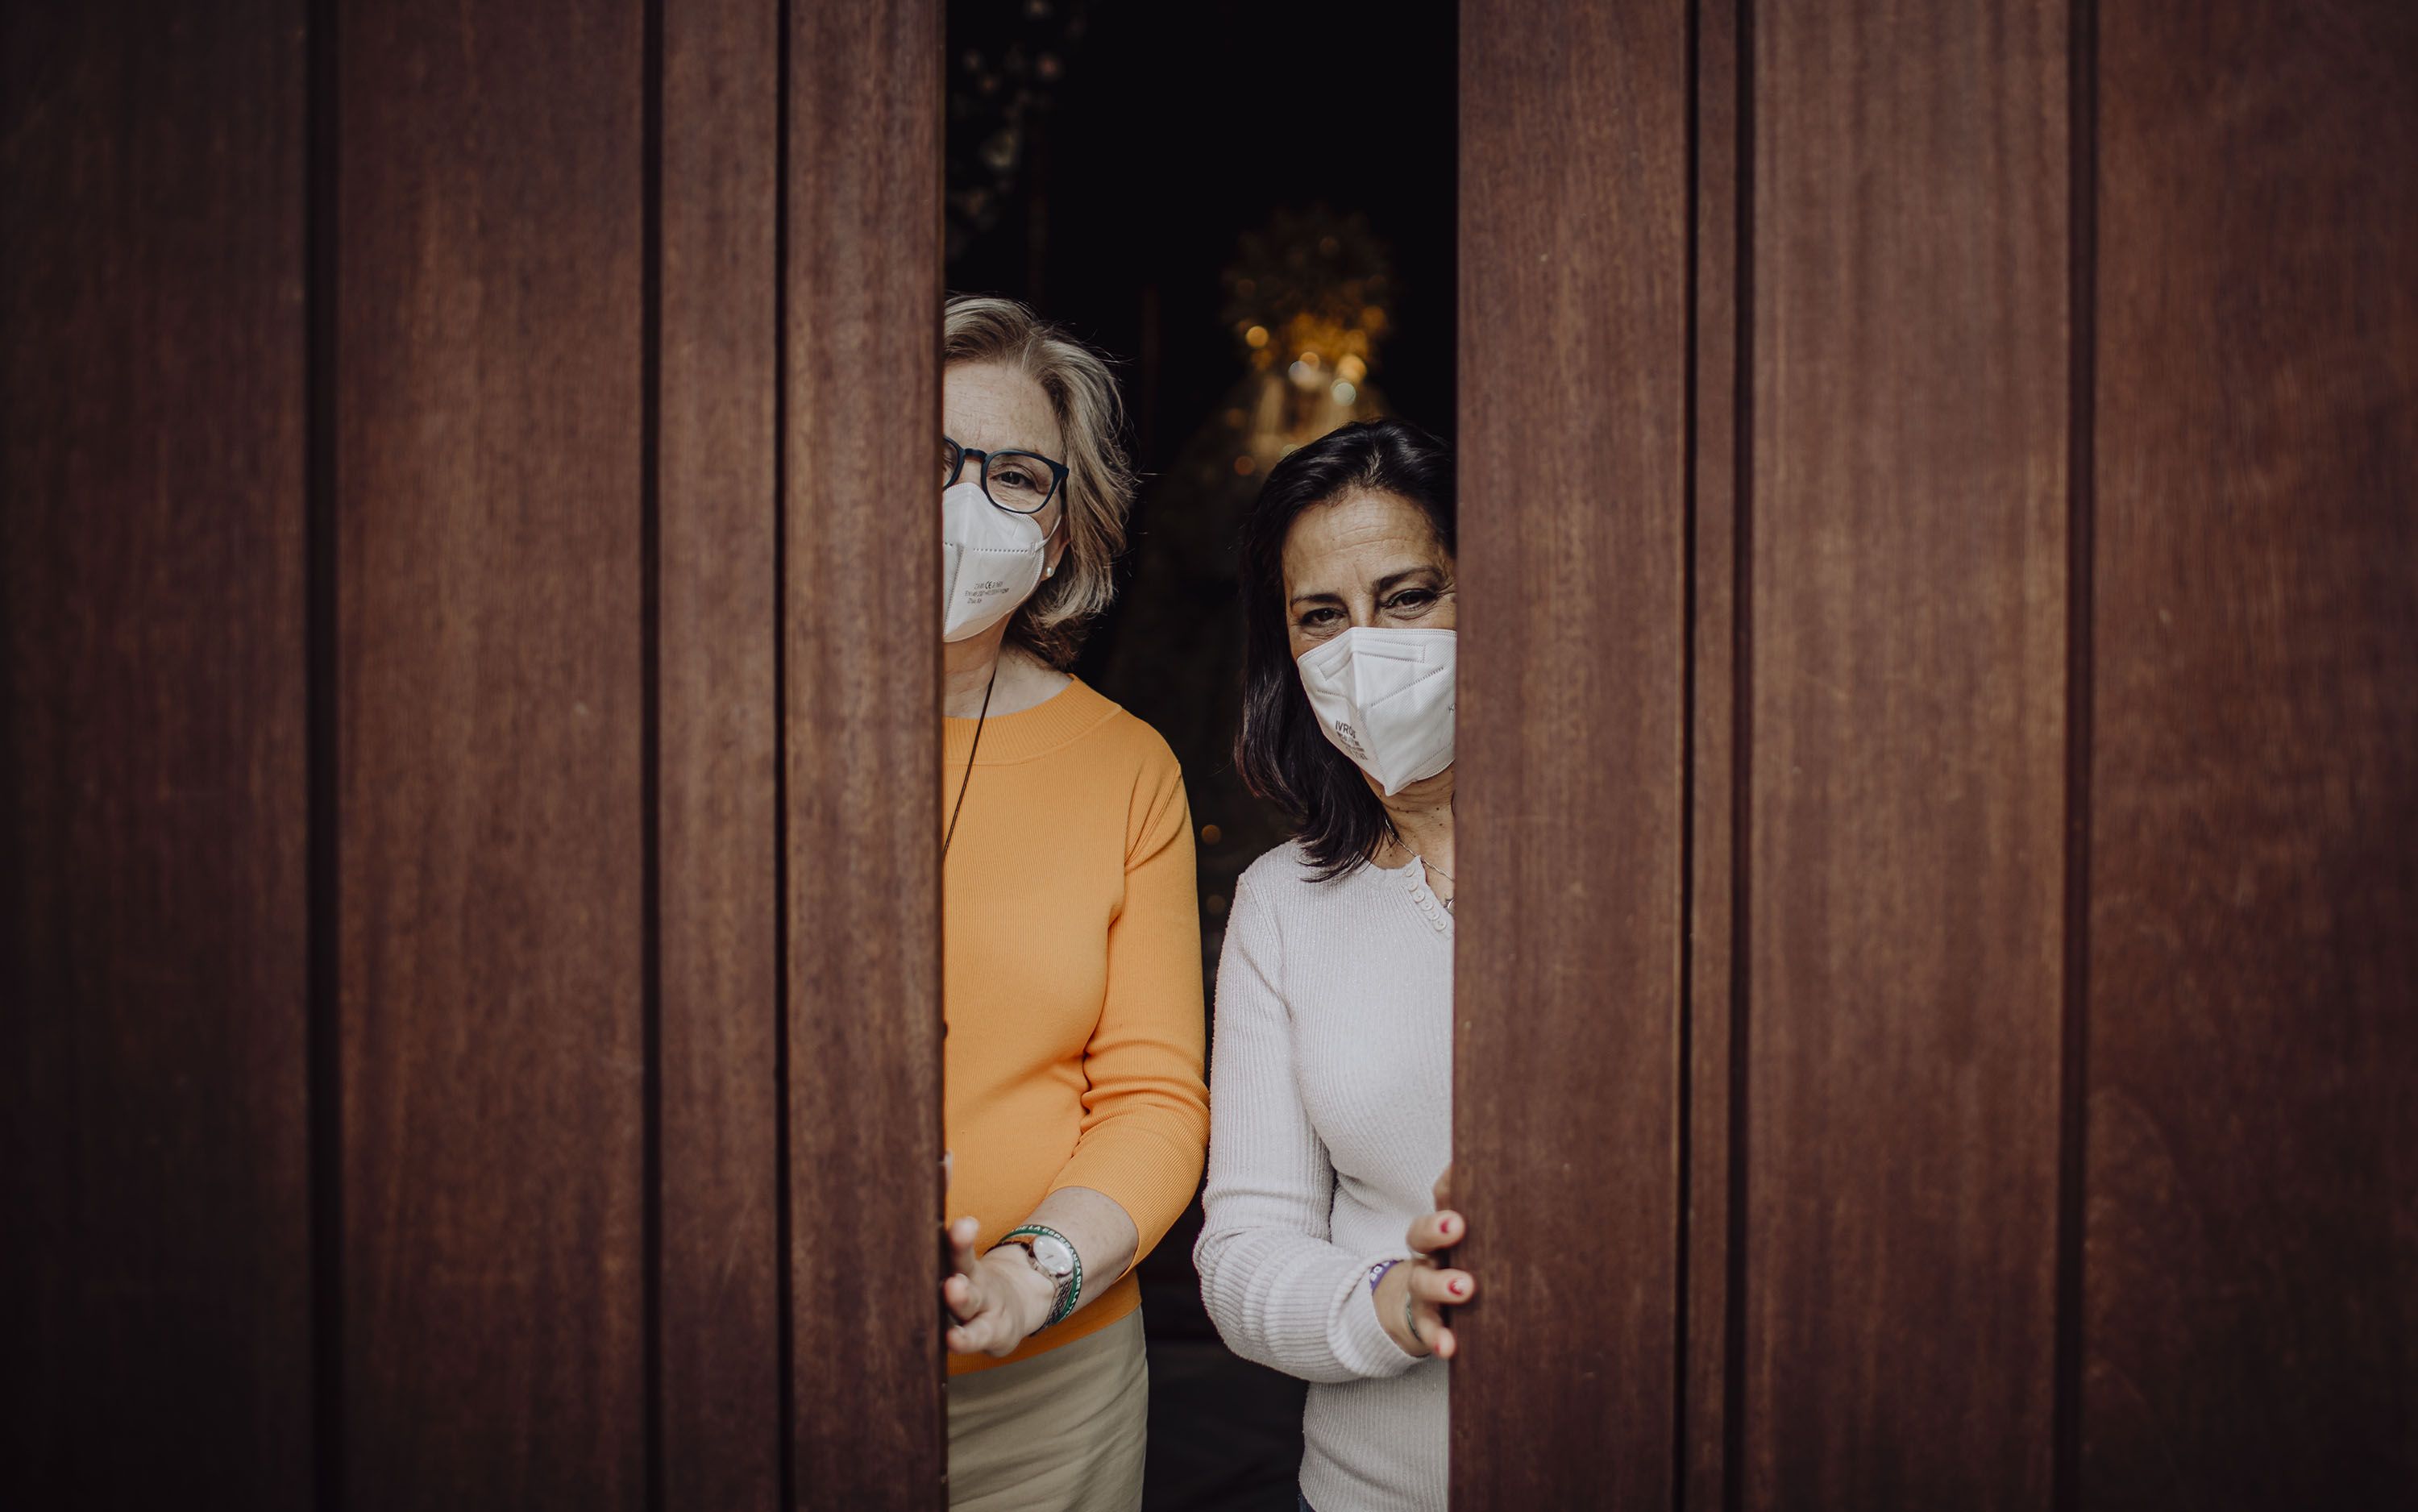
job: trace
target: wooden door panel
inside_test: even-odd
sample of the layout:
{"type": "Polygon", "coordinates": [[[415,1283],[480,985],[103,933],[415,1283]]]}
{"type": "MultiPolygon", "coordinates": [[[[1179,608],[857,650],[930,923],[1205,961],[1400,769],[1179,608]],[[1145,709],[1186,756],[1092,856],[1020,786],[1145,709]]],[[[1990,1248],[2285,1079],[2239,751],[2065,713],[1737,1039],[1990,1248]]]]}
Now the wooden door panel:
{"type": "Polygon", "coordinates": [[[336,33],[336,447],[342,919],[344,1494],[354,1506],[637,1505],[645,1494],[644,1268],[642,304],[644,8],[634,2],[572,13],[495,1],[445,9],[377,2],[342,7],[336,33]]]}
{"type": "Polygon", "coordinates": [[[1473,1232],[1463,1255],[1486,1289],[1466,1313],[1451,1383],[1454,1504],[1508,1508],[1665,1503],[1673,1475],[1681,832],[1687,435],[1689,69],[1685,6],[1596,8],[1516,0],[1474,0],[1463,8],[1460,414],[1462,665],[1457,767],[1462,889],[1456,931],[1455,1161],[1473,1232]]]}
{"type": "Polygon", "coordinates": [[[929,460],[940,415],[941,18],[937,0],[885,0],[862,7],[794,6],[788,56],[782,464],[788,995],[786,1061],[796,1494],[800,1504],[903,1509],[939,1505],[946,1470],[938,1284],[941,1147],[939,882],[939,540],[929,460]]]}
{"type": "Polygon", "coordinates": [[[778,1029],[782,966],[779,951],[777,372],[780,8],[773,0],[718,0],[659,8],[659,221],[654,716],[659,922],[660,1254],[660,1482],[667,1507],[762,1509],[781,1503],[784,1455],[778,1029]]]}
{"type": "Polygon", "coordinates": [[[0,1502],[24,1507],[167,1503],[300,1509],[313,1487],[307,567],[304,48],[300,5],[249,0],[195,12],[172,32],[142,5],[12,6],[0,15],[0,1206],[6,1416],[0,1502]]]}
{"type": "Polygon", "coordinates": [[[2100,14],[2098,314],[2088,1127],[2080,1496],[2083,1505],[2380,1506],[2418,1503],[2418,20],[2406,5],[2228,3],[2106,6],[2100,14]]]}
{"type": "Polygon", "coordinates": [[[1744,781],[1745,1104],[1735,1109],[1746,1144],[1741,1366],[1742,1504],[2039,1506],[2049,1491],[2063,908],[2068,409],[2065,6],[2011,0],[1937,8],[1890,5],[1756,7],[1752,21],[1751,364],[1749,505],[1744,781]]]}

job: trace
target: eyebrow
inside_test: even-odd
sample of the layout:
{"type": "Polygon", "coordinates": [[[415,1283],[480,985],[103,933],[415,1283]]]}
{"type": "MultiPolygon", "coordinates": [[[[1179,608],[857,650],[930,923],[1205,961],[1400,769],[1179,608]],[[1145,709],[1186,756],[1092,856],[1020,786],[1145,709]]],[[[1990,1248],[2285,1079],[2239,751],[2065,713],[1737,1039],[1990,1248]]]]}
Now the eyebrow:
{"type": "Polygon", "coordinates": [[[994,448],[986,448],[968,445],[944,435],[943,438],[951,441],[962,450],[982,453],[987,456],[995,455],[1003,452],[1018,452],[1056,460],[1052,453],[1044,448],[1018,443],[994,448]]]}
{"type": "MultiPolygon", "coordinates": [[[[1410,579],[1421,577],[1436,578],[1439,574],[1433,566],[1421,565],[1391,573],[1378,580],[1374,586],[1374,595],[1381,597],[1410,579]]],[[[1316,591],[1294,595],[1288,603],[1289,607],[1308,603],[1343,602],[1341,594],[1330,591],[1316,591]]]]}

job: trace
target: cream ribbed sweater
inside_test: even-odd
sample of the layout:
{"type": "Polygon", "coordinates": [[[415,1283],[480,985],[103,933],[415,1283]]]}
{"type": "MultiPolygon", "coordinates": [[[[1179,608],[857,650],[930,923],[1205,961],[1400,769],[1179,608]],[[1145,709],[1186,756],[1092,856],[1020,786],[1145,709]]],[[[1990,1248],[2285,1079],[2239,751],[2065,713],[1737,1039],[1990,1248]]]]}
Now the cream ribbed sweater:
{"type": "Polygon", "coordinates": [[[1367,864],[1333,882],[1315,882],[1296,845],[1263,855],[1240,879],[1221,955],[1211,1060],[1211,1130],[1203,1231],[1194,1253],[1209,1314],[1236,1353],[1309,1381],[1302,1489],[1318,1512],[1444,1512],[1446,1500],[1446,1363],[1409,1356],[1383,1330],[1366,1277],[1375,1261],[1402,1255],[1408,1224],[1432,1208],[1431,1184],[1449,1161],[1452,921],[1416,865],[1386,871],[1367,864]]]}

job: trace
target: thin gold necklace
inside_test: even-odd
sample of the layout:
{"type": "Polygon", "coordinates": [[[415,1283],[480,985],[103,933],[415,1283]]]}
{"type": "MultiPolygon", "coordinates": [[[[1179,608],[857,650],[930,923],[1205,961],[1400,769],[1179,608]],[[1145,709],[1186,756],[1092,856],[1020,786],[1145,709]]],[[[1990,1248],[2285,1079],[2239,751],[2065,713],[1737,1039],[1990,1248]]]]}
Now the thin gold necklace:
{"type": "MultiPolygon", "coordinates": [[[[1414,849],[1410,852],[1414,860],[1423,867],[1444,877],[1453,887],[1457,895],[1457,878],[1450,873],[1426,860],[1423,855],[1414,849]]],[[[1454,909],[1454,896],[1438,896],[1449,913],[1454,909]]]]}

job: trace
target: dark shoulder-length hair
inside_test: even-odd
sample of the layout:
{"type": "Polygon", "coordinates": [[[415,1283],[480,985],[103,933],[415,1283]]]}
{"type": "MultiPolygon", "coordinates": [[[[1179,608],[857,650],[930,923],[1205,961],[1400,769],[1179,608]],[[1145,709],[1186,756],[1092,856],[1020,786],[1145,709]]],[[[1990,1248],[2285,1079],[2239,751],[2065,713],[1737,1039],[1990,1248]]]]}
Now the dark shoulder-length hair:
{"type": "Polygon", "coordinates": [[[1348,424],[1288,455],[1272,469],[1243,527],[1241,572],[1246,643],[1243,714],[1236,748],[1237,768],[1251,791],[1284,810],[1321,880],[1332,880],[1371,859],[1394,829],[1358,767],[1325,738],[1305,695],[1290,646],[1281,559],[1290,529],[1304,513],[1355,490],[1396,495],[1423,512],[1447,553],[1457,553],[1455,474],[1450,450],[1431,435],[1400,420],[1383,419],[1348,424]]]}

